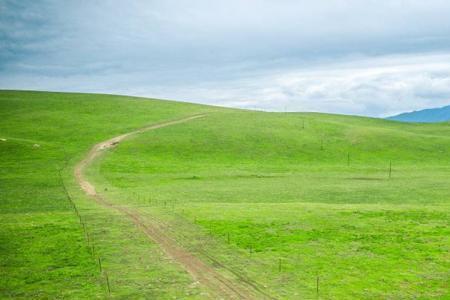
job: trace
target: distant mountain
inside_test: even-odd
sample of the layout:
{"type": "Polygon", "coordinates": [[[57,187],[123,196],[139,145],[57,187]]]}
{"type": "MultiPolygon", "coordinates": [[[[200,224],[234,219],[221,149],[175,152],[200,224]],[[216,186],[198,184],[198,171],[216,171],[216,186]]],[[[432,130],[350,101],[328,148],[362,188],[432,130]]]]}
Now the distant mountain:
{"type": "Polygon", "coordinates": [[[429,123],[436,122],[441,122],[450,121],[450,105],[439,108],[427,109],[416,111],[404,113],[393,116],[385,118],[389,120],[394,120],[406,122],[425,122],[429,123]]]}

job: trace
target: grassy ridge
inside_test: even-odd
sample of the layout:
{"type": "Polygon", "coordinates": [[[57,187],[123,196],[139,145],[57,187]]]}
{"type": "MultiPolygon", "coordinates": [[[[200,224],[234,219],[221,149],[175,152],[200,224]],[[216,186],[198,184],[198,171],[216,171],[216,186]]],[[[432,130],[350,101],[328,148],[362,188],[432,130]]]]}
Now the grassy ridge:
{"type": "Polygon", "coordinates": [[[316,297],[316,279],[321,280],[320,296],[326,299],[444,298],[449,296],[448,291],[450,262],[449,247],[450,124],[416,125],[364,118],[318,114],[284,114],[229,111],[214,113],[201,120],[146,133],[121,144],[91,170],[91,177],[108,189],[108,195],[120,203],[136,206],[151,218],[158,217],[172,224],[174,235],[188,247],[220,257],[221,262],[264,286],[272,294],[288,299],[316,297]],[[390,161],[393,166],[391,179],[388,174],[390,161]]]}
{"type": "Polygon", "coordinates": [[[320,282],[319,297],[326,299],[424,299],[448,297],[449,271],[450,128],[449,124],[405,124],[374,119],[320,114],[280,114],[231,110],[181,103],[106,95],[0,91],[0,138],[7,140],[0,142],[0,252],[0,297],[31,298],[103,298],[106,294],[105,277],[100,273],[97,259],[101,257],[104,270],[108,272],[113,298],[207,299],[206,291],[195,285],[190,277],[170,261],[128,220],[115,212],[98,206],[83,195],[72,176],[72,167],[94,143],[145,125],[207,112],[206,118],[140,134],[121,144],[87,171],[102,192],[121,205],[132,206],[150,220],[159,219],[167,225],[171,236],[209,263],[211,257],[278,298],[317,298],[317,276],[320,282]],[[63,190],[58,170],[65,166],[62,177],[83,218],[90,236],[90,244],[63,190]],[[392,162],[392,178],[389,178],[389,162],[392,162]]]}
{"type": "Polygon", "coordinates": [[[203,120],[146,133],[146,137],[120,146],[120,151],[106,160],[102,167],[106,176],[119,187],[126,188],[138,185],[142,182],[151,183],[152,192],[162,201],[209,202],[291,202],[368,203],[444,203],[448,196],[448,168],[450,160],[448,153],[450,141],[450,125],[411,126],[379,120],[337,116],[298,114],[289,115],[260,113],[216,113],[203,120]],[[390,161],[393,166],[393,179],[388,181],[390,161]],[[143,178],[136,178],[136,174],[143,178]]]}
{"type": "Polygon", "coordinates": [[[72,166],[95,143],[146,125],[193,114],[209,109],[202,106],[154,100],[145,101],[138,98],[101,95],[31,92],[0,91],[0,138],[5,139],[0,142],[0,211],[1,215],[0,238],[0,298],[103,298],[105,294],[105,281],[98,268],[97,256],[104,258],[104,267],[109,270],[114,294],[131,297],[144,297],[152,295],[179,295],[190,282],[189,277],[163,260],[158,248],[148,244],[148,240],[129,222],[125,222],[111,212],[105,211],[85,199],[72,177],[72,166]],[[80,209],[91,235],[100,250],[93,256],[81,226],[64,191],[58,171],[67,164],[62,174],[70,193],[80,209]],[[124,263],[133,268],[135,272],[124,272],[124,263]],[[148,259],[143,253],[154,253],[148,259]],[[151,273],[153,269],[160,270],[160,274],[151,273]],[[162,284],[151,283],[156,280],[163,280],[162,284]]]}

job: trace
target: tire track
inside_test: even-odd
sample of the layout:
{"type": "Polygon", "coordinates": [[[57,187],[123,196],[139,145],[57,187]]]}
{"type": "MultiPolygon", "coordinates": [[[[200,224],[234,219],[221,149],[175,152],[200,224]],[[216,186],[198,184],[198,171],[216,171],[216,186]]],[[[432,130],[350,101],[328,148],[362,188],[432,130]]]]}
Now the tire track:
{"type": "Polygon", "coordinates": [[[99,143],[93,146],[85,158],[80,161],[75,167],[74,174],[77,181],[86,194],[102,206],[108,207],[117,210],[129,218],[154,242],[158,244],[165,253],[168,256],[179,264],[190,274],[193,279],[201,284],[214,294],[214,299],[270,299],[271,297],[265,294],[253,285],[237,277],[239,283],[235,280],[230,280],[219,273],[211,266],[207,264],[186,249],[181,246],[166,234],[162,224],[156,220],[152,220],[155,224],[145,222],[138,212],[126,207],[114,205],[105,198],[97,193],[94,185],[88,181],[84,174],[84,170],[97,158],[106,150],[112,148],[120,142],[133,135],[147,131],[174,125],[205,117],[205,115],[196,115],[181,119],[148,126],[110,139],[99,143]]]}

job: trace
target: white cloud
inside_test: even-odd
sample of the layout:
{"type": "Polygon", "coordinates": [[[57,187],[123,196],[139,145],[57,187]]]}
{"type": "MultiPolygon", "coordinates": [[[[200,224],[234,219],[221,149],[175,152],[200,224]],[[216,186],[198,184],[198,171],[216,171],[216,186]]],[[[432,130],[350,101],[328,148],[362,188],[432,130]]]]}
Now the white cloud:
{"type": "MultiPolygon", "coordinates": [[[[275,111],[307,111],[330,112],[381,117],[407,111],[450,104],[450,54],[438,55],[413,55],[344,60],[334,64],[308,66],[301,69],[291,68],[263,70],[231,79],[222,80],[175,82],[151,81],[152,75],[145,71],[140,71],[123,73],[113,69],[108,72],[98,72],[89,76],[69,73],[62,77],[55,76],[13,75],[4,76],[0,73],[0,87],[38,89],[66,91],[95,92],[113,93],[181,100],[234,107],[275,111]]],[[[95,64],[91,69],[96,70],[95,64]]]]}
{"type": "Polygon", "coordinates": [[[157,93],[171,98],[200,101],[204,103],[214,103],[228,106],[279,111],[287,110],[292,111],[314,111],[376,116],[381,117],[405,111],[450,104],[450,55],[409,55],[346,61],[331,65],[311,67],[305,70],[290,70],[278,71],[274,74],[266,75],[254,75],[254,77],[223,82],[210,83],[192,87],[181,86],[173,88],[160,88],[157,93]]]}
{"type": "Polygon", "coordinates": [[[256,72],[232,79],[200,82],[172,83],[152,82],[151,75],[145,71],[123,73],[115,71],[103,72],[88,76],[77,74],[69,74],[63,77],[47,76],[0,76],[0,87],[42,89],[66,91],[97,92],[113,93],[181,100],[234,107],[275,111],[307,111],[330,112],[381,117],[407,111],[450,104],[450,54],[438,55],[413,55],[344,60],[338,63],[310,66],[301,69],[289,68],[256,72]]]}
{"type": "Polygon", "coordinates": [[[449,99],[450,41],[449,0],[420,1],[416,0],[361,1],[357,0],[288,0],[272,1],[266,0],[230,1],[180,0],[80,1],[32,0],[24,1],[0,0],[0,88],[8,88],[115,93],[167,98],[238,107],[257,108],[271,110],[319,111],[376,116],[383,116],[403,111],[447,104],[449,99]]]}

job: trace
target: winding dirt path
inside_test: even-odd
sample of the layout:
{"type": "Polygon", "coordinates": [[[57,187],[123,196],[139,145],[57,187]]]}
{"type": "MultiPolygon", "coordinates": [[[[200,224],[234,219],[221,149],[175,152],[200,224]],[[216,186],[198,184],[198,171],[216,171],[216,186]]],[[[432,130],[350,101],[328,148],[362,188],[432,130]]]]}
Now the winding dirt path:
{"type": "Polygon", "coordinates": [[[204,115],[195,115],[186,118],[148,126],[132,132],[127,133],[97,144],[93,146],[85,158],[78,163],[75,167],[74,174],[78,183],[88,196],[89,196],[99,204],[119,211],[132,220],[153,242],[157,243],[168,256],[179,264],[191,275],[193,279],[201,284],[214,294],[214,299],[265,299],[266,296],[257,291],[252,285],[249,285],[242,281],[238,283],[227,278],[205,263],[180,245],[166,234],[162,223],[154,224],[144,221],[137,211],[121,206],[117,206],[108,201],[105,197],[98,194],[93,184],[88,181],[84,174],[84,170],[97,158],[106,150],[111,148],[132,135],[147,131],[191,121],[206,116],[204,115]]]}

